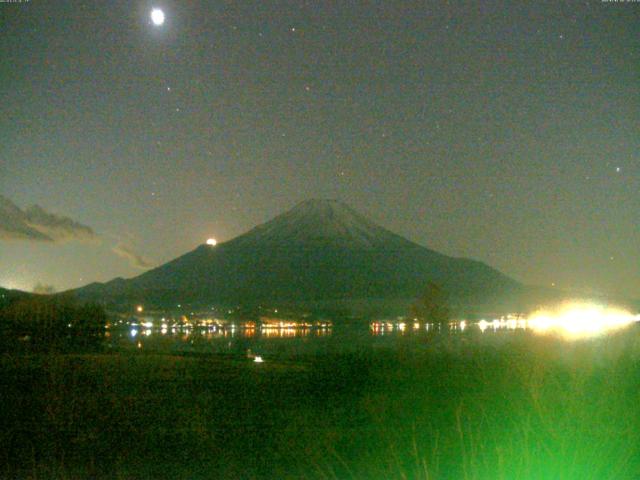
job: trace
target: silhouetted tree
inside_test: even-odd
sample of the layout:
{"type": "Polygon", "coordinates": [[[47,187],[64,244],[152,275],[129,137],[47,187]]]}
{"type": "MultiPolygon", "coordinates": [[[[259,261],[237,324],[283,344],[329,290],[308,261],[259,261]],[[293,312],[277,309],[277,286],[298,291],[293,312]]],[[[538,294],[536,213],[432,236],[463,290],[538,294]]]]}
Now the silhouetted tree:
{"type": "Polygon", "coordinates": [[[449,321],[451,315],[449,305],[448,296],[445,290],[439,285],[434,282],[429,281],[425,287],[424,291],[415,301],[411,308],[411,321],[415,320],[434,323],[445,323],[449,321]]]}

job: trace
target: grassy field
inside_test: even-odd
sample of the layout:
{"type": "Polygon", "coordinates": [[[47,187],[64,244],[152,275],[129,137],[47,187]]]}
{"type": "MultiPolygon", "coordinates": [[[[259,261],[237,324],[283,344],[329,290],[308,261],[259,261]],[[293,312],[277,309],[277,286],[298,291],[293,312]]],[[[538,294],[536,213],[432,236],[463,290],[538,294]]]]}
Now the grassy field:
{"type": "Polygon", "coordinates": [[[603,341],[572,343],[522,336],[505,343],[445,342],[419,353],[412,349],[368,350],[342,355],[294,358],[257,364],[242,358],[207,355],[179,356],[133,352],[87,355],[6,355],[1,358],[0,477],[44,479],[98,478],[209,479],[223,478],[384,479],[577,479],[640,479],[640,345],[636,334],[624,334],[603,341]]]}

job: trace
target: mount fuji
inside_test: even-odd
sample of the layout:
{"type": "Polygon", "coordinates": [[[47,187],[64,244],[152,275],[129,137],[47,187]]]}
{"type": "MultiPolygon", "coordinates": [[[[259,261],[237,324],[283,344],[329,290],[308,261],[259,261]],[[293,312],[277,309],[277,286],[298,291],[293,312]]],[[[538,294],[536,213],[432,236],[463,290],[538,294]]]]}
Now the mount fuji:
{"type": "Polygon", "coordinates": [[[95,283],[74,291],[80,298],[123,304],[143,301],[163,305],[180,303],[205,304],[249,304],[283,302],[324,302],[375,299],[415,299],[429,281],[438,283],[447,290],[454,301],[462,303],[483,303],[521,292],[521,284],[479,261],[447,256],[410,241],[372,222],[342,202],[331,200],[309,200],[231,240],[214,246],[200,245],[192,251],[167,263],[128,280],[119,278],[103,284],[95,283]]]}

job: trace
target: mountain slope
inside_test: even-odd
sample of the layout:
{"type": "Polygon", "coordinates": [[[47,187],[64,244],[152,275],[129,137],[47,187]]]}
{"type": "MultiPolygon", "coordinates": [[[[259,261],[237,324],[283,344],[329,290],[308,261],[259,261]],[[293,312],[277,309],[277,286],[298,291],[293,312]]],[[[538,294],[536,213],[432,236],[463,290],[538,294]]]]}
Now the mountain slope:
{"type": "Polygon", "coordinates": [[[93,284],[76,291],[81,297],[122,302],[149,300],[166,304],[185,302],[210,303],[249,303],[279,301],[322,301],[370,298],[415,298],[429,280],[442,284],[456,300],[473,302],[484,301],[491,297],[512,293],[520,289],[520,284],[482,263],[472,260],[448,257],[403,238],[370,221],[342,203],[329,200],[309,200],[238,237],[214,247],[203,245],[180,257],[130,280],[117,279],[105,284],[93,284]]]}

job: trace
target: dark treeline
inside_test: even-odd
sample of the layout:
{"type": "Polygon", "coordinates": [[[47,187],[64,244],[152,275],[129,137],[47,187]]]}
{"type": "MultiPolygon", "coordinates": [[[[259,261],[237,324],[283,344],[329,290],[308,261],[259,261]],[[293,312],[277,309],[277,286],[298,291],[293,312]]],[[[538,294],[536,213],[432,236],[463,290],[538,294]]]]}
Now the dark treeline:
{"type": "Polygon", "coordinates": [[[65,351],[98,350],[103,340],[106,320],[106,314],[102,307],[94,305],[80,304],[68,297],[55,297],[34,296],[15,300],[0,307],[0,350],[5,351],[65,351]]]}

